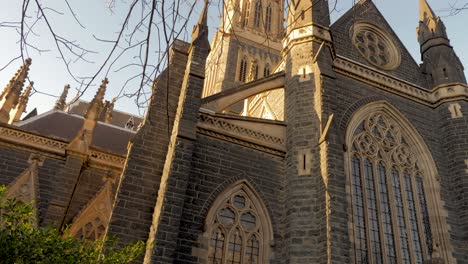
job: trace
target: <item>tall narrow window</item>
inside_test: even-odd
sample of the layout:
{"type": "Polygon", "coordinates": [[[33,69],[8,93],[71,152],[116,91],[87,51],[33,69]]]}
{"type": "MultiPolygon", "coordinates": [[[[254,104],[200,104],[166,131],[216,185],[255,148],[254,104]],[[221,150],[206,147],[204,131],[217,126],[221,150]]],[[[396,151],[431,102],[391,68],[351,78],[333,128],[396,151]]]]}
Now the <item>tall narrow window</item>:
{"type": "Polygon", "coordinates": [[[257,1],[255,7],[254,25],[257,29],[258,28],[261,26],[262,14],[262,6],[261,1],[257,1]]]}
{"type": "Polygon", "coordinates": [[[239,81],[244,82],[246,81],[247,73],[247,58],[245,57],[241,60],[239,68],[239,81]]]}
{"type": "Polygon", "coordinates": [[[354,228],[354,257],[356,263],[387,263],[391,264],[402,263],[423,263],[429,259],[432,251],[432,238],[430,224],[423,183],[423,173],[420,169],[419,162],[412,152],[411,145],[406,142],[404,134],[397,122],[393,122],[386,114],[377,112],[366,117],[353,133],[351,157],[350,161],[351,173],[350,177],[353,213],[352,217],[354,228]]]}
{"type": "Polygon", "coordinates": [[[271,4],[267,7],[266,11],[265,28],[266,32],[269,33],[271,32],[272,24],[272,9],[271,4]]]}
{"type": "Polygon", "coordinates": [[[208,254],[208,263],[217,264],[253,264],[268,263],[269,242],[271,235],[271,225],[268,219],[268,215],[260,201],[258,201],[252,191],[245,184],[240,184],[221,195],[214,204],[209,213],[207,227],[210,239],[208,254]]]}
{"type": "Polygon", "coordinates": [[[266,64],[264,68],[263,75],[265,77],[270,75],[270,65],[268,64],[266,64]]]}
{"type": "Polygon", "coordinates": [[[249,22],[250,10],[250,5],[251,5],[250,1],[246,1],[245,5],[244,6],[244,12],[242,20],[242,25],[243,27],[247,27],[249,22]]]}

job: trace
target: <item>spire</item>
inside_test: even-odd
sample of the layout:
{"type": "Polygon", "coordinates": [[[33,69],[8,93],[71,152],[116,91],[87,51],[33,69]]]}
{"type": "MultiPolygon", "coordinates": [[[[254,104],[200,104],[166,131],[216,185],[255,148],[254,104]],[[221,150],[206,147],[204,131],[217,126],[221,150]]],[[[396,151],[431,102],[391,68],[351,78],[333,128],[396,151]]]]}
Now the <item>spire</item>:
{"type": "Polygon", "coordinates": [[[436,19],[437,17],[434,12],[430,6],[427,2],[427,0],[420,0],[420,16],[419,20],[422,21],[423,21],[427,18],[429,18],[436,19]]]}
{"type": "Polygon", "coordinates": [[[0,122],[5,122],[3,123],[9,122],[10,118],[9,114],[11,110],[15,107],[18,102],[24,83],[28,76],[29,68],[31,64],[32,60],[29,58],[25,60],[24,65],[20,67],[20,68],[5,88],[0,96],[0,122]]]}
{"type": "Polygon", "coordinates": [[[103,79],[101,84],[95,96],[91,102],[89,107],[85,115],[85,118],[88,119],[97,121],[104,105],[103,103],[104,97],[106,90],[108,82],[109,83],[107,78],[106,78],[104,79],[103,79]]]}
{"type": "Polygon", "coordinates": [[[421,56],[423,63],[421,66],[422,71],[428,75],[435,86],[443,84],[460,83],[466,84],[466,79],[463,71],[464,69],[462,64],[450,43],[443,21],[437,16],[428,3],[427,0],[420,0],[420,6],[419,27],[417,28],[418,38],[421,48],[421,56]]]}
{"type": "Polygon", "coordinates": [[[198,21],[196,25],[194,26],[192,34],[192,44],[196,44],[198,45],[202,44],[203,46],[207,45],[207,47],[209,47],[208,34],[208,28],[207,21],[208,11],[209,1],[205,0],[203,8],[198,21]]]}
{"type": "Polygon", "coordinates": [[[287,14],[287,33],[291,32],[294,29],[299,28],[313,24],[328,27],[330,26],[330,21],[328,1],[326,0],[318,0],[314,1],[310,0],[291,0],[287,14]]]}
{"type": "Polygon", "coordinates": [[[57,101],[54,107],[55,111],[56,110],[64,111],[65,110],[66,102],[66,98],[67,98],[70,87],[70,85],[68,84],[66,85],[65,85],[61,95],[57,101]]]}
{"type": "Polygon", "coordinates": [[[20,121],[21,115],[25,112],[29,98],[30,95],[34,84],[35,83],[31,81],[27,88],[26,89],[20,97],[16,106],[10,113],[10,117],[9,124],[20,121]]]}
{"type": "Polygon", "coordinates": [[[108,82],[108,78],[104,78],[95,96],[91,102],[87,111],[85,117],[82,128],[77,134],[74,139],[70,142],[67,148],[68,151],[71,151],[87,157],[89,150],[89,146],[91,145],[94,131],[94,127],[95,128],[103,107],[103,101],[107,86],[108,82]]]}
{"type": "Polygon", "coordinates": [[[419,26],[417,30],[418,32],[418,42],[422,45],[427,41],[431,39],[437,38],[441,38],[445,39],[446,45],[450,45],[448,39],[445,26],[441,19],[437,16],[428,3],[427,0],[420,0],[420,7],[419,26]]]}

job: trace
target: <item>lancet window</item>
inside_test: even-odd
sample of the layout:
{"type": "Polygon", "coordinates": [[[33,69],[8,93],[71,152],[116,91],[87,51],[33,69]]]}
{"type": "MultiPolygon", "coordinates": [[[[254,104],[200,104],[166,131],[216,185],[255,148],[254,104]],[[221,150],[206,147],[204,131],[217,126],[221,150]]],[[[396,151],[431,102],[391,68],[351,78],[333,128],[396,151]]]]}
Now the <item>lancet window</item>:
{"type": "Polygon", "coordinates": [[[244,56],[240,63],[239,72],[239,81],[244,82],[246,82],[247,74],[247,58],[245,57],[244,56]]]}
{"type": "Polygon", "coordinates": [[[266,64],[264,68],[263,76],[265,77],[270,75],[270,65],[268,64],[266,64]]]}
{"type": "Polygon", "coordinates": [[[242,19],[242,25],[243,27],[247,27],[249,22],[250,10],[250,1],[246,1],[245,5],[244,6],[244,13],[242,19]]]}
{"type": "Polygon", "coordinates": [[[262,5],[261,1],[257,1],[255,5],[255,9],[254,24],[256,28],[259,28],[261,25],[262,9],[262,5]]]}
{"type": "Polygon", "coordinates": [[[351,145],[350,168],[350,182],[352,197],[352,211],[354,250],[355,263],[383,263],[387,264],[400,263],[424,263],[430,259],[433,250],[431,229],[424,185],[424,174],[419,161],[414,154],[413,146],[409,144],[400,126],[384,113],[380,112],[369,115],[365,118],[353,133],[351,145]]]}
{"type": "Polygon", "coordinates": [[[235,264],[268,263],[269,227],[269,222],[266,220],[267,216],[259,202],[248,189],[248,187],[242,184],[226,194],[221,195],[221,196],[210,211],[209,222],[207,223],[210,241],[208,255],[208,263],[217,264],[235,264]]]}
{"type": "Polygon", "coordinates": [[[265,28],[265,30],[268,34],[269,33],[271,32],[272,24],[272,9],[271,5],[269,5],[266,10],[265,28]]]}

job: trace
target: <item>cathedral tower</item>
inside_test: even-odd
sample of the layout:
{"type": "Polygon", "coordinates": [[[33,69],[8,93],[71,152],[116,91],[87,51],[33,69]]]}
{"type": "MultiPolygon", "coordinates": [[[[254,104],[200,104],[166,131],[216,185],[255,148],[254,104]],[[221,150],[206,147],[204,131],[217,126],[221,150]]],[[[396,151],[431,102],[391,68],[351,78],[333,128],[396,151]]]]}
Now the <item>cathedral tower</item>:
{"type": "Polygon", "coordinates": [[[206,71],[206,80],[203,95],[205,97],[223,91],[241,83],[248,82],[269,75],[280,61],[281,40],[283,36],[283,19],[282,19],[284,0],[278,0],[270,1],[264,0],[231,0],[225,1],[224,12],[222,22],[215,34],[212,46],[212,50],[208,57],[206,71]]]}

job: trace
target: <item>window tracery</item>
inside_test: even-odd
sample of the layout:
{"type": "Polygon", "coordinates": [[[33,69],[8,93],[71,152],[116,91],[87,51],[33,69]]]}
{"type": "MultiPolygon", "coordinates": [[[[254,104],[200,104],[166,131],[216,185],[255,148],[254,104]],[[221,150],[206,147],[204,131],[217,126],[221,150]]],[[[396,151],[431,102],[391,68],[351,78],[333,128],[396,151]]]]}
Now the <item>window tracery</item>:
{"type": "Polygon", "coordinates": [[[376,112],[366,117],[354,131],[351,141],[352,147],[350,165],[351,171],[350,175],[353,228],[355,263],[423,263],[431,259],[432,247],[432,241],[431,228],[424,189],[423,176],[419,160],[414,156],[412,147],[408,144],[400,126],[385,114],[381,112],[376,112]]]}
{"type": "Polygon", "coordinates": [[[271,234],[269,233],[271,227],[267,218],[267,215],[260,203],[246,185],[240,184],[218,198],[210,212],[207,223],[209,230],[207,230],[210,240],[208,254],[208,263],[225,264],[266,263],[268,254],[268,248],[271,234]]]}

